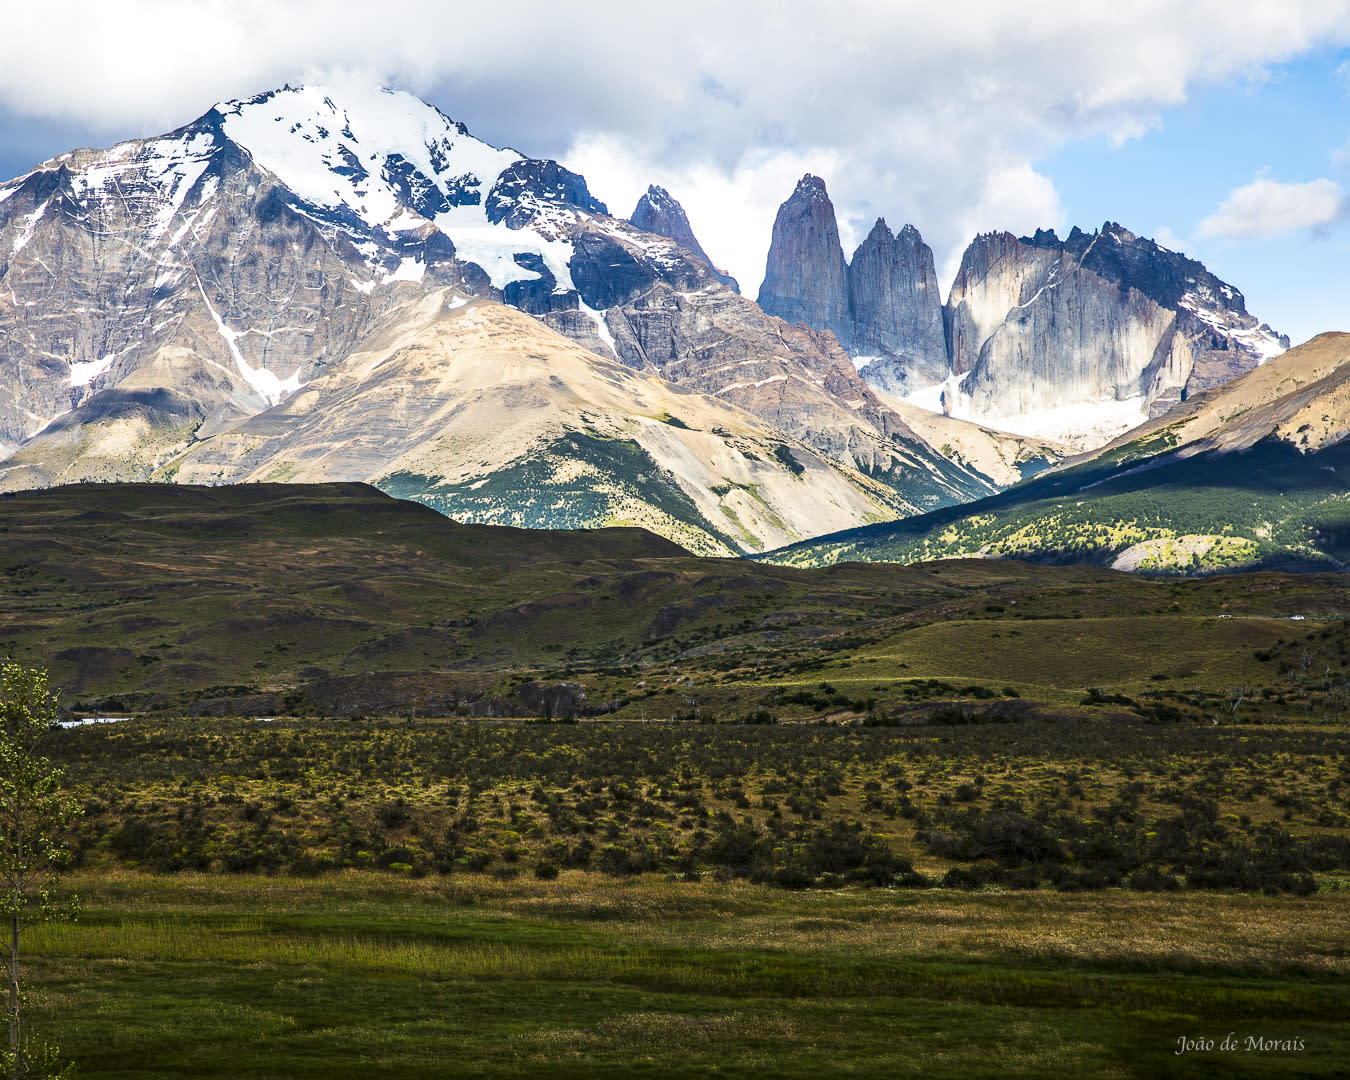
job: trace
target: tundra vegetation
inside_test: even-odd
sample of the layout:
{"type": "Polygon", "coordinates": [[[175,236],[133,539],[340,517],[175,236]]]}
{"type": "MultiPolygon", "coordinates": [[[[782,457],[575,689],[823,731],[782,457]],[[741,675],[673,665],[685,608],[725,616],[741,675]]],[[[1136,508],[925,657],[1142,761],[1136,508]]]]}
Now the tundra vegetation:
{"type": "Polygon", "coordinates": [[[29,513],[17,497],[0,533],[10,652],[30,659],[52,635],[73,643],[52,659],[72,718],[125,717],[51,732],[48,752],[84,813],[65,833],[85,911],[79,922],[34,928],[30,955],[40,1018],[89,1076],[440,1076],[456,1061],[475,1075],[705,1074],[764,1075],[1334,1075],[1346,1058],[1350,923],[1350,754],[1345,729],[1350,646],[1343,579],[1270,573],[1164,582],[1099,570],[982,561],[808,570],[689,558],[636,530],[549,536],[459,526],[360,489],[190,490],[149,494],[111,488],[29,513]],[[1218,1049],[1229,1032],[1303,1050],[1232,1053],[1218,1049]]]}
{"type": "Polygon", "coordinates": [[[978,1076],[997,1057],[1000,1074],[1032,1077],[1066,1066],[1077,1075],[1333,1075],[1344,1063],[1350,929],[1350,759],[1341,725],[1156,722],[1105,703],[1058,717],[938,712],[926,723],[880,726],[815,723],[348,719],[138,718],[59,731],[53,749],[86,813],[70,833],[85,910],[80,922],[35,930],[32,954],[44,1021],[89,1076],[294,1076],[443,1076],[448,1062],[472,1062],[477,1075],[685,1074],[876,1075],[978,1076]],[[1173,1058],[1178,1036],[1221,1038],[1230,1031],[1305,1045],[1303,1052],[1231,1057],[1216,1050],[1173,1058]]]}

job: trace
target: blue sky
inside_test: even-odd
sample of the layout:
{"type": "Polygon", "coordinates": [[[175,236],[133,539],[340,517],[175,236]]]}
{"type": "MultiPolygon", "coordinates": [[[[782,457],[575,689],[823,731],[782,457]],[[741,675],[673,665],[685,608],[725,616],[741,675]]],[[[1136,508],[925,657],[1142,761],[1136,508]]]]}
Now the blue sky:
{"type": "Polygon", "coordinates": [[[1117,145],[1103,135],[1070,142],[1035,166],[1054,180],[1063,208],[1062,223],[1091,229],[1109,219],[1189,254],[1244,292],[1250,310],[1298,342],[1325,330],[1350,330],[1350,224],[1343,201],[1339,216],[1318,226],[1293,226],[1271,235],[1225,235],[1202,229],[1232,192],[1263,178],[1290,186],[1326,179],[1350,193],[1350,50],[1324,48],[1270,68],[1266,78],[1229,80],[1197,89],[1185,103],[1164,111],[1154,129],[1117,145]]]}
{"type": "Polygon", "coordinates": [[[619,0],[517,0],[509,19],[493,8],[447,8],[437,0],[405,0],[395,11],[348,0],[69,1],[58,34],[34,4],[9,13],[0,49],[0,175],[13,176],[66,149],[161,133],[194,119],[217,101],[248,96],[286,82],[360,80],[411,89],[492,143],[559,159],[583,174],[615,213],[627,214],[648,183],[661,183],[683,202],[703,245],[754,296],[761,280],[774,212],[806,170],[826,178],[850,254],[877,216],[918,227],[935,251],[944,290],[976,231],[1093,228],[1109,218],[1198,258],[1246,294],[1249,310],[1298,342],[1325,329],[1350,330],[1350,220],[1350,0],[1136,0],[1128,5],[1068,5],[1059,0],[965,0],[942,8],[912,0],[689,0],[676,8],[640,8],[619,0]]]}

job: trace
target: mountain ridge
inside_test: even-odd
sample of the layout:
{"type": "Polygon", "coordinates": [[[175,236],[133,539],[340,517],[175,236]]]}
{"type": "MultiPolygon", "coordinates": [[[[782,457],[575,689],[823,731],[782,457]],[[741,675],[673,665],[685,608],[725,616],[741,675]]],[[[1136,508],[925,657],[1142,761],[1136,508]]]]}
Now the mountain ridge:
{"type": "Polygon", "coordinates": [[[1079,456],[990,498],[901,521],[856,529],[765,554],[764,558],[798,566],[849,560],[910,561],[958,557],[1015,558],[1047,563],[1084,562],[1126,570],[1185,575],[1251,569],[1343,570],[1350,565],[1350,430],[1350,333],[1326,333],[1296,347],[1230,383],[1206,391],[1099,450],[1079,456]]]}
{"type": "MultiPolygon", "coordinates": [[[[808,173],[778,213],[760,307],[710,263],[677,199],[653,184],[627,220],[615,217],[565,165],[483,142],[441,111],[398,91],[290,87],[219,105],[167,135],[63,155],[0,188],[0,489],[85,479],[247,481],[290,476],[371,481],[473,520],[581,526],[633,520],[709,553],[758,552],[837,527],[951,507],[990,495],[1277,354],[1285,343],[1246,312],[1244,297],[1195,262],[1107,221],[1099,231],[977,236],[943,304],[930,250],[911,224],[893,234],[882,218],[846,262],[825,181],[808,173]],[[450,344],[467,314],[513,338],[510,348],[450,344]],[[1037,421],[1068,410],[1073,427],[1048,439],[1003,425],[1009,411],[1037,421]],[[383,345],[402,321],[412,334],[396,348],[383,345]],[[523,383],[502,375],[512,364],[532,373],[523,383]],[[454,371],[479,371],[476,388],[454,371]]],[[[1313,417],[1309,438],[1340,439],[1313,417]]]]}
{"type": "Polygon", "coordinates": [[[1288,348],[1289,342],[1247,313],[1242,293],[1212,275],[1203,265],[1109,221],[1090,234],[1076,227],[1063,242],[1051,229],[1020,238],[1006,232],[980,233],[969,244],[944,302],[939,293],[931,251],[912,224],[893,235],[880,218],[849,261],[844,261],[833,208],[822,180],[807,174],[779,210],[760,299],[763,307],[781,317],[833,333],[871,387],[956,418],[1022,436],[1089,451],[1192,394],[1233,378],[1288,348]]]}
{"type": "MultiPolygon", "coordinates": [[[[599,356],[727,401],[848,469],[878,477],[896,506],[923,508],[994,490],[988,480],[937,454],[870,390],[830,340],[776,321],[726,286],[706,260],[669,239],[610,216],[579,176],[559,165],[486,144],[441,112],[397,91],[369,91],[340,102],[320,87],[287,88],[219,106],[167,136],[64,156],[0,188],[0,276],[10,288],[0,307],[11,396],[0,400],[0,431],[8,456],[44,428],[72,442],[118,443],[126,433],[76,432],[78,424],[128,416],[143,429],[121,479],[147,478],[165,463],[149,430],[174,429],[179,442],[214,436],[278,404],[349,356],[388,312],[406,303],[408,290],[454,289],[459,295],[515,306],[599,356]]],[[[0,462],[0,486],[14,486],[18,461],[0,462]]]]}

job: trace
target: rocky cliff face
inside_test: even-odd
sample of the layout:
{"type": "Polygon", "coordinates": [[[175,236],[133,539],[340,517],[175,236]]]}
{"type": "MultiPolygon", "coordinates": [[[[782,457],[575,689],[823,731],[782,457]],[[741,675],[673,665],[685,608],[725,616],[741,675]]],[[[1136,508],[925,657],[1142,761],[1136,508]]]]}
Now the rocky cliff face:
{"type": "Polygon", "coordinates": [[[894,237],[880,219],[845,268],[845,290],[850,318],[842,322],[830,237],[838,235],[822,182],[807,176],[780,210],[761,301],[790,321],[833,332],[873,388],[955,417],[1081,450],[1097,446],[1200,390],[1225,382],[1286,349],[1289,343],[1247,313],[1241,293],[1214,277],[1202,265],[1110,222],[1091,235],[1075,228],[1065,241],[1046,229],[1020,239],[1006,232],[978,236],[968,247],[945,304],[940,301],[931,252],[911,225],[894,237]]]}
{"type": "Polygon", "coordinates": [[[867,381],[876,387],[900,394],[943,380],[948,375],[948,360],[941,299],[932,252],[912,225],[907,225],[894,236],[883,219],[878,219],[864,243],[855,251],[847,273],[854,353],[860,362],[866,357],[867,381]]]}
{"type": "Polygon", "coordinates": [[[977,358],[984,343],[1002,324],[1011,310],[1018,309],[1036,293],[1037,287],[1027,288],[1028,282],[1043,283],[1055,262],[1054,256],[1039,249],[1025,249],[1013,235],[1005,232],[977,236],[967,248],[949,293],[944,310],[948,348],[952,371],[959,375],[967,373],[977,358]]]}
{"type": "Polygon", "coordinates": [[[1175,335],[1176,314],[1136,290],[1109,282],[1053,250],[1029,247],[1007,234],[979,239],[969,250],[951,294],[949,309],[954,368],[965,376],[947,395],[947,412],[974,417],[995,428],[1015,429],[1035,413],[1064,441],[1075,444],[1096,438],[1101,424],[1132,426],[1146,418],[1148,401],[1169,390],[1180,390],[1191,365],[1189,353],[1175,335]],[[1117,405],[1116,409],[1082,412],[1081,405],[1117,405]],[[1067,408],[1069,417],[1050,416],[1067,408]]]}
{"type": "Polygon", "coordinates": [[[1188,396],[1186,403],[1124,435],[1095,453],[1072,460],[1073,465],[1108,458],[1120,470],[1147,460],[1150,468],[1210,453],[1247,453],[1259,444],[1285,443],[1305,459],[1350,441],[1350,333],[1325,333],[1218,387],[1188,396]]]}
{"type": "Polygon", "coordinates": [[[1076,229],[1062,242],[1049,230],[1021,240],[1005,233],[978,237],[967,250],[945,307],[952,369],[961,379],[944,391],[944,411],[1021,433],[1048,435],[1081,449],[1098,445],[1203,388],[1250,370],[1289,345],[1246,313],[1241,293],[1210,275],[1203,266],[1109,222],[1092,235],[1076,229]]]}
{"type": "Polygon", "coordinates": [[[814,329],[831,331],[845,348],[852,346],[853,330],[848,297],[848,278],[834,208],[822,179],[808,174],[799,181],[791,197],[779,209],[774,224],[765,277],[757,301],[762,310],[791,324],[801,323],[814,329]]]}
{"type": "MultiPolygon", "coordinates": [[[[290,209],[287,191],[220,132],[219,116],[212,115],[164,138],[66,156],[0,190],[0,369],[0,442],[11,449],[72,408],[93,412],[132,407],[172,425],[215,423],[272,405],[352,345],[378,304],[350,266],[364,262],[352,243],[327,240],[319,223],[290,209]]],[[[408,241],[430,265],[439,266],[442,254],[433,243],[408,241]]]]}
{"type": "MultiPolygon", "coordinates": [[[[1248,313],[1242,293],[1210,273],[1203,264],[1134,234],[1115,222],[1106,222],[1098,233],[1087,234],[1075,227],[1063,243],[1063,249],[1078,256],[1080,265],[1108,281],[1136,290],[1162,306],[1177,311],[1179,332],[1186,338],[1195,363],[1184,387],[1187,396],[1228,381],[1290,348],[1290,341],[1248,313]]],[[[1042,230],[1025,242],[1053,247],[1058,243],[1052,231],[1042,230]]]]}
{"type": "Polygon", "coordinates": [[[897,236],[881,218],[847,264],[843,259],[835,213],[822,180],[807,174],[778,212],[759,305],[770,313],[820,331],[830,331],[876,389],[901,395],[946,379],[949,365],[941,299],[932,252],[913,225],[905,225],[897,236]]]}
{"type": "Polygon", "coordinates": [[[831,332],[860,368],[867,368],[866,380],[874,387],[898,394],[943,380],[949,371],[941,301],[932,252],[912,225],[907,225],[896,236],[880,218],[849,263],[844,260],[833,206],[821,179],[808,174],[778,211],[759,306],[791,323],[831,332]]]}

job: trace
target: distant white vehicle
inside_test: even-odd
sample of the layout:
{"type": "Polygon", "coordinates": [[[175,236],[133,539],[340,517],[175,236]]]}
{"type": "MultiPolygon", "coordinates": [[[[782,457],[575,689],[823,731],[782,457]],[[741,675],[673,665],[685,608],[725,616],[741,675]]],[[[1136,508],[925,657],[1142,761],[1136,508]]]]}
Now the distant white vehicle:
{"type": "Polygon", "coordinates": [[[1306,616],[1297,614],[1289,617],[1290,621],[1304,621],[1306,616]]]}

